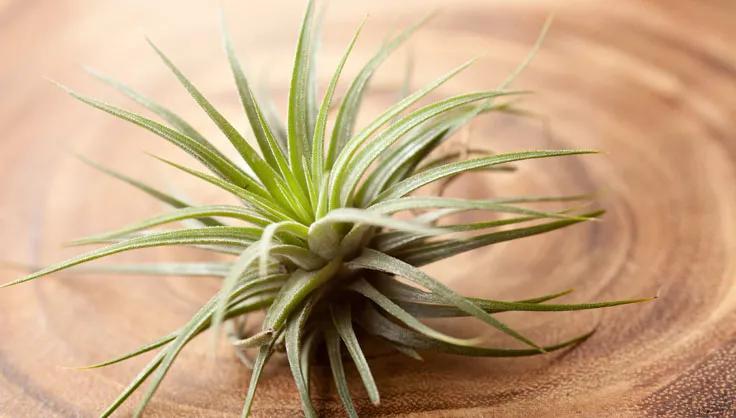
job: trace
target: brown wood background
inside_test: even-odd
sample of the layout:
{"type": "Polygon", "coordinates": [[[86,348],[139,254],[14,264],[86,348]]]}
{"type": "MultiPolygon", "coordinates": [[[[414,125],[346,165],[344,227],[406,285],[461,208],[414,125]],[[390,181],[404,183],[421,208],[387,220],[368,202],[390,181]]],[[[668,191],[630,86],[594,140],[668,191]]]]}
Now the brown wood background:
{"type": "MultiPolygon", "coordinates": [[[[470,134],[474,144],[486,143],[498,150],[561,147],[597,148],[606,152],[599,156],[522,164],[518,175],[471,176],[453,187],[452,194],[474,196],[600,191],[599,203],[609,211],[604,221],[479,251],[430,267],[430,271],[464,293],[499,298],[515,298],[576,287],[569,301],[660,295],[658,302],[592,313],[531,315],[506,318],[537,339],[550,342],[598,326],[598,333],[583,345],[564,354],[526,359],[470,359],[434,355],[421,364],[387,353],[372,360],[384,403],[372,408],[356,384],[355,397],[363,415],[474,416],[736,416],[736,289],[734,285],[736,238],[736,4],[732,1],[459,1],[333,1],[326,18],[325,41],[319,76],[325,80],[354,28],[367,11],[372,16],[346,72],[352,75],[387,35],[437,5],[442,13],[410,42],[416,61],[415,87],[470,57],[485,54],[478,64],[434,96],[494,87],[526,53],[547,13],[555,11],[558,18],[540,55],[516,86],[539,91],[526,102],[549,119],[548,129],[538,120],[490,117],[475,124],[470,134]]],[[[219,44],[216,2],[59,0],[52,1],[0,0],[0,260],[44,264],[79,251],[60,247],[63,242],[159,212],[160,205],[80,164],[69,152],[76,151],[201,202],[221,201],[218,192],[177,175],[141,153],[146,150],[185,161],[182,155],[148,134],[79,104],[42,79],[47,76],[116,103],[129,103],[84,75],[80,65],[91,65],[180,110],[207,133],[216,132],[144,43],[142,35],[149,34],[216,103],[243,126],[235,91],[219,44]]],[[[63,368],[98,361],[129,350],[181,325],[217,287],[217,281],[170,278],[117,278],[61,275],[0,292],[0,417],[88,417],[100,412],[136,374],[144,359],[87,372],[63,368]]],[[[212,363],[206,341],[196,341],[186,350],[150,406],[148,416],[238,416],[248,375],[225,346],[212,363]]],[[[269,85],[283,106],[295,35],[303,6],[301,1],[248,2],[223,1],[238,48],[252,77],[269,85]]],[[[299,416],[298,402],[284,361],[275,361],[263,379],[255,409],[256,416],[299,416]]],[[[366,114],[374,113],[394,100],[406,55],[403,51],[380,72],[366,114]]],[[[324,415],[342,414],[325,368],[317,367],[316,405],[324,415]]],[[[119,256],[117,260],[202,259],[196,251],[155,250],[119,256]]],[[[21,272],[5,266],[1,281],[16,278],[21,272]]],[[[492,333],[490,342],[508,342],[492,333]]],[[[481,329],[468,322],[468,333],[481,329]]]]}

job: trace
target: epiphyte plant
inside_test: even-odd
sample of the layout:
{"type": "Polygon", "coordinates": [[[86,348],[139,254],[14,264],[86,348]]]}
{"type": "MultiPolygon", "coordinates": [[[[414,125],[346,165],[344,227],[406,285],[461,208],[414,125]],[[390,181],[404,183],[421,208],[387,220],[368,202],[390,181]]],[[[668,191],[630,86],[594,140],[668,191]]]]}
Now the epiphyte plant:
{"type": "Polygon", "coordinates": [[[104,246],[4,285],[16,285],[116,253],[159,246],[191,246],[231,256],[228,262],[190,262],[102,266],[98,270],[185,276],[220,276],[221,288],[183,327],[126,355],[88,367],[108,366],[153,350],[158,353],[100,416],[110,416],[140,386],[149,381],[135,414],[140,416],[185,345],[208,329],[217,341],[222,325],[228,325],[236,353],[252,369],[242,414],[249,415],[263,367],[274,353],[285,352],[305,416],[318,415],[310,397],[310,369],[317,350],[325,350],[340,400],[349,416],[358,416],[347,383],[343,360],[352,359],[371,402],[379,405],[379,391],[363,349],[365,338],[375,339],[416,360],[424,350],[471,356],[509,357],[535,355],[573,346],[587,339],[592,332],[553,345],[540,345],[495,317],[496,313],[514,311],[567,311],[602,308],[648,300],[639,299],[579,304],[548,304],[569,291],[509,302],[461,296],[418,267],[490,245],[551,231],[600,217],[602,210],[584,212],[573,208],[553,212],[529,208],[539,202],[575,202],[589,199],[588,195],[478,199],[447,198],[440,194],[416,196],[411,193],[430,184],[442,184],[465,173],[483,170],[511,170],[510,163],[533,159],[590,154],[589,150],[541,150],[496,154],[486,151],[444,152],[441,146],[477,117],[495,112],[515,112],[514,98],[524,93],[507,88],[539,46],[542,35],[527,59],[497,89],[460,94],[422,105],[420,101],[473,63],[467,62],[403,97],[365,126],[356,130],[356,119],[371,77],[383,61],[421,26],[425,19],[388,40],[362,68],[338,101],[334,96],[344,66],[362,28],[357,28],[319,102],[314,69],[318,23],[310,0],[299,33],[289,93],[286,126],[258,102],[243,72],[223,24],[224,45],[241,103],[256,142],[256,149],[204,96],[161,50],[151,43],[152,48],[238,152],[241,161],[233,161],[176,114],[115,80],[96,75],[165,120],[165,124],[65,89],[78,100],[145,129],[179,147],[208,169],[209,173],[166,160],[162,161],[236,197],[243,205],[194,205],[88,160],[91,165],[172,206],[172,211],[114,231],[78,240],[75,244],[104,246]],[[454,337],[427,325],[423,318],[473,317],[518,341],[522,348],[494,348],[481,345],[478,340],[454,337]],[[446,223],[448,216],[470,211],[497,215],[490,220],[471,223],[446,223]],[[266,314],[255,330],[246,326],[246,316],[260,310],[266,314]],[[160,230],[161,225],[180,223],[179,229],[160,230]]]}

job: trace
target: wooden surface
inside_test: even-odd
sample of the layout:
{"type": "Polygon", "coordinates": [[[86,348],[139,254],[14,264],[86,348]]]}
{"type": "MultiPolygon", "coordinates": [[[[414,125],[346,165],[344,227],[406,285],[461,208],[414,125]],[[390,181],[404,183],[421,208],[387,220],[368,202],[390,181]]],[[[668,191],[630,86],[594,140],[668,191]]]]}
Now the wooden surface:
{"type": "MultiPolygon", "coordinates": [[[[600,148],[605,155],[522,165],[519,174],[468,177],[449,192],[472,197],[600,191],[599,203],[609,211],[604,221],[475,252],[428,268],[455,288],[469,294],[512,299],[574,287],[578,291],[565,300],[607,299],[660,294],[658,302],[592,313],[542,314],[506,318],[539,340],[551,342],[598,326],[598,331],[587,343],[566,353],[528,359],[472,359],[433,355],[421,364],[390,353],[377,355],[372,362],[382,393],[382,406],[372,407],[356,383],[356,398],[362,415],[475,416],[736,416],[736,233],[736,26],[734,1],[598,1],[546,2],[381,0],[367,6],[354,2],[333,2],[327,15],[320,78],[327,78],[351,32],[367,11],[372,16],[346,73],[353,74],[385,36],[435,5],[443,12],[410,43],[416,62],[415,87],[468,58],[484,53],[478,64],[434,96],[493,87],[525,55],[547,13],[555,10],[558,18],[538,59],[516,85],[540,92],[527,100],[529,107],[550,117],[549,130],[536,120],[490,117],[474,125],[470,138],[500,150],[560,147],[600,148]]],[[[143,150],[187,160],[151,135],[74,102],[41,78],[46,76],[117,103],[128,103],[86,77],[79,66],[88,64],[127,82],[187,115],[208,133],[216,132],[143,42],[144,32],[157,41],[210,97],[243,127],[236,96],[218,40],[217,7],[206,2],[65,0],[47,1],[0,0],[0,259],[30,263],[48,263],[79,250],[59,247],[62,242],[161,211],[156,203],[80,164],[68,151],[76,151],[201,202],[222,201],[216,190],[182,179],[144,155],[143,150]]],[[[93,372],[63,368],[99,361],[131,349],[181,325],[219,285],[213,280],[57,276],[0,292],[0,417],[88,417],[102,410],[135,375],[145,358],[93,372]]],[[[147,416],[238,416],[248,373],[225,346],[212,363],[206,341],[195,341],[185,352],[152,403],[147,416]]],[[[302,1],[223,1],[239,50],[251,75],[270,85],[282,105],[302,1]]],[[[258,392],[255,416],[299,416],[298,399],[283,360],[271,364],[258,392]]],[[[377,76],[366,114],[374,113],[393,101],[405,58],[403,51],[377,76]]],[[[325,416],[342,414],[325,367],[317,367],[316,405],[325,416]]],[[[119,256],[117,260],[200,259],[206,255],[193,251],[156,250],[119,256]]],[[[2,268],[2,282],[17,277],[20,271],[2,268]]],[[[492,333],[490,342],[509,342],[492,333]]],[[[481,328],[468,322],[468,333],[481,328]]]]}

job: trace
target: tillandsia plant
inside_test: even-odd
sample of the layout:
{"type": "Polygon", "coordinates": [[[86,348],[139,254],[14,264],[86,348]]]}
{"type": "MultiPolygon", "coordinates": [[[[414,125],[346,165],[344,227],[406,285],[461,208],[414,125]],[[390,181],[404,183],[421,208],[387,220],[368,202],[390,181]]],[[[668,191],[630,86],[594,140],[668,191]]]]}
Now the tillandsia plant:
{"type": "Polygon", "coordinates": [[[590,196],[517,197],[478,200],[409,194],[429,184],[446,182],[462,174],[482,170],[510,170],[508,164],[524,160],[590,154],[588,150],[547,150],[494,154],[486,151],[442,152],[440,146],[474,118],[493,112],[515,112],[512,100],[523,92],[508,90],[508,85],[528,59],[498,89],[461,94],[424,105],[415,104],[473,63],[469,61],[399,100],[366,126],[356,130],[356,118],[368,84],[377,67],[415,31],[424,20],[393,37],[365,64],[335,107],[334,121],[328,126],[336,88],[345,63],[358,37],[359,27],[341,59],[319,103],[314,72],[317,26],[313,3],[309,1],[298,40],[289,94],[286,128],[257,101],[235,55],[227,33],[223,29],[225,50],[243,107],[259,149],[254,148],[155,45],[154,50],[238,152],[243,161],[233,161],[179,116],[122,84],[103,76],[97,76],[166,120],[167,125],[66,89],[74,98],[152,132],[185,151],[209,169],[207,173],[166,160],[161,161],[234,195],[243,205],[193,205],[95,163],[90,164],[173,207],[172,211],[112,232],[79,240],[77,244],[101,244],[105,246],[36,272],[4,286],[19,284],[119,252],[159,246],[192,246],[232,256],[231,261],[106,266],[108,271],[185,276],[214,276],[222,278],[221,289],[181,328],[121,357],[88,367],[103,367],[158,349],[152,360],[100,416],[110,416],[145,380],[150,380],[135,415],[141,414],[184,347],[198,335],[210,329],[216,341],[223,325],[231,326],[230,336],[239,356],[252,369],[242,414],[248,416],[264,365],[274,353],[285,352],[305,416],[317,415],[310,399],[310,369],[316,350],[325,350],[339,396],[349,416],[357,415],[346,380],[343,360],[352,359],[372,403],[379,404],[379,392],[363,349],[365,338],[375,338],[411,358],[420,359],[420,351],[433,351],[470,356],[509,357],[535,355],[572,346],[588,338],[591,333],[551,345],[539,345],[493,315],[510,311],[566,311],[601,308],[642,301],[646,299],[579,304],[547,304],[568,291],[511,302],[464,297],[420,270],[420,266],[493,244],[547,232],[600,217],[603,211],[582,212],[574,208],[553,212],[529,208],[529,203],[586,201],[590,196]],[[479,345],[479,341],[449,335],[427,325],[422,318],[473,317],[520,342],[522,348],[495,348],[479,345]],[[502,216],[476,223],[447,223],[447,216],[468,211],[481,211],[502,216]],[[246,315],[265,310],[265,317],[255,331],[244,326],[246,315]],[[183,228],[162,231],[155,228],[179,222],[183,228]]]}

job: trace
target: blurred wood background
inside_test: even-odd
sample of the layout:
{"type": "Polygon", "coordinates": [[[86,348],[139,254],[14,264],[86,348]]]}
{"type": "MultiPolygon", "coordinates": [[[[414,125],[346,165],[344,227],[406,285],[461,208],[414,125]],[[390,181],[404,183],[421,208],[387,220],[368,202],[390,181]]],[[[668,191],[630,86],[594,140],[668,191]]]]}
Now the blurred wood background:
{"type": "MultiPolygon", "coordinates": [[[[386,36],[437,6],[442,12],[381,70],[364,114],[371,115],[395,99],[408,52],[415,56],[415,88],[470,57],[483,55],[478,64],[435,94],[435,98],[462,91],[492,88],[525,56],[548,12],[558,16],[541,53],[515,86],[538,91],[525,102],[548,120],[489,117],[474,125],[469,137],[499,150],[582,147],[604,150],[599,156],[522,164],[518,175],[471,176],[455,185],[450,193],[471,196],[600,192],[599,204],[609,211],[604,221],[478,251],[429,269],[464,294],[511,299],[574,287],[569,302],[660,295],[655,303],[591,313],[527,315],[507,318],[539,341],[554,341],[598,326],[598,332],[586,343],[565,353],[526,359],[471,359],[435,355],[418,364],[392,354],[377,355],[372,362],[382,394],[382,406],[373,408],[356,384],[355,398],[364,416],[736,416],[736,157],[736,4],[732,1],[454,1],[332,1],[326,17],[319,75],[325,81],[354,28],[367,12],[371,17],[345,74],[354,74],[386,36]]],[[[241,128],[245,123],[220,46],[217,2],[60,0],[52,1],[0,0],[0,242],[3,283],[22,273],[5,262],[44,264],[78,252],[61,246],[66,241],[159,212],[163,208],[137,192],[93,172],[72,156],[74,151],[201,202],[219,201],[220,195],[208,187],[181,178],[142,153],[148,151],[185,161],[181,154],[149,134],[75,102],[42,78],[48,77],[116,103],[130,104],[84,74],[81,65],[93,66],[174,107],[215,137],[214,129],[145,44],[143,34],[150,35],[241,128]]],[[[91,372],[65,368],[99,361],[134,348],[181,325],[218,286],[216,280],[58,275],[0,292],[0,415],[10,417],[88,417],[100,412],[130,382],[145,358],[91,372]]],[[[147,416],[238,417],[248,374],[226,347],[210,362],[207,344],[196,340],[184,353],[154,399],[147,416]]],[[[267,86],[283,106],[303,1],[274,0],[266,3],[226,0],[222,2],[242,59],[252,77],[267,86]]],[[[287,367],[276,360],[258,389],[255,416],[300,416],[298,400],[287,367]]],[[[325,416],[343,414],[325,368],[317,367],[316,405],[325,416]]],[[[165,260],[204,257],[196,251],[155,250],[119,256],[117,260],[165,260]]],[[[135,396],[119,415],[129,415],[135,396]]]]}

